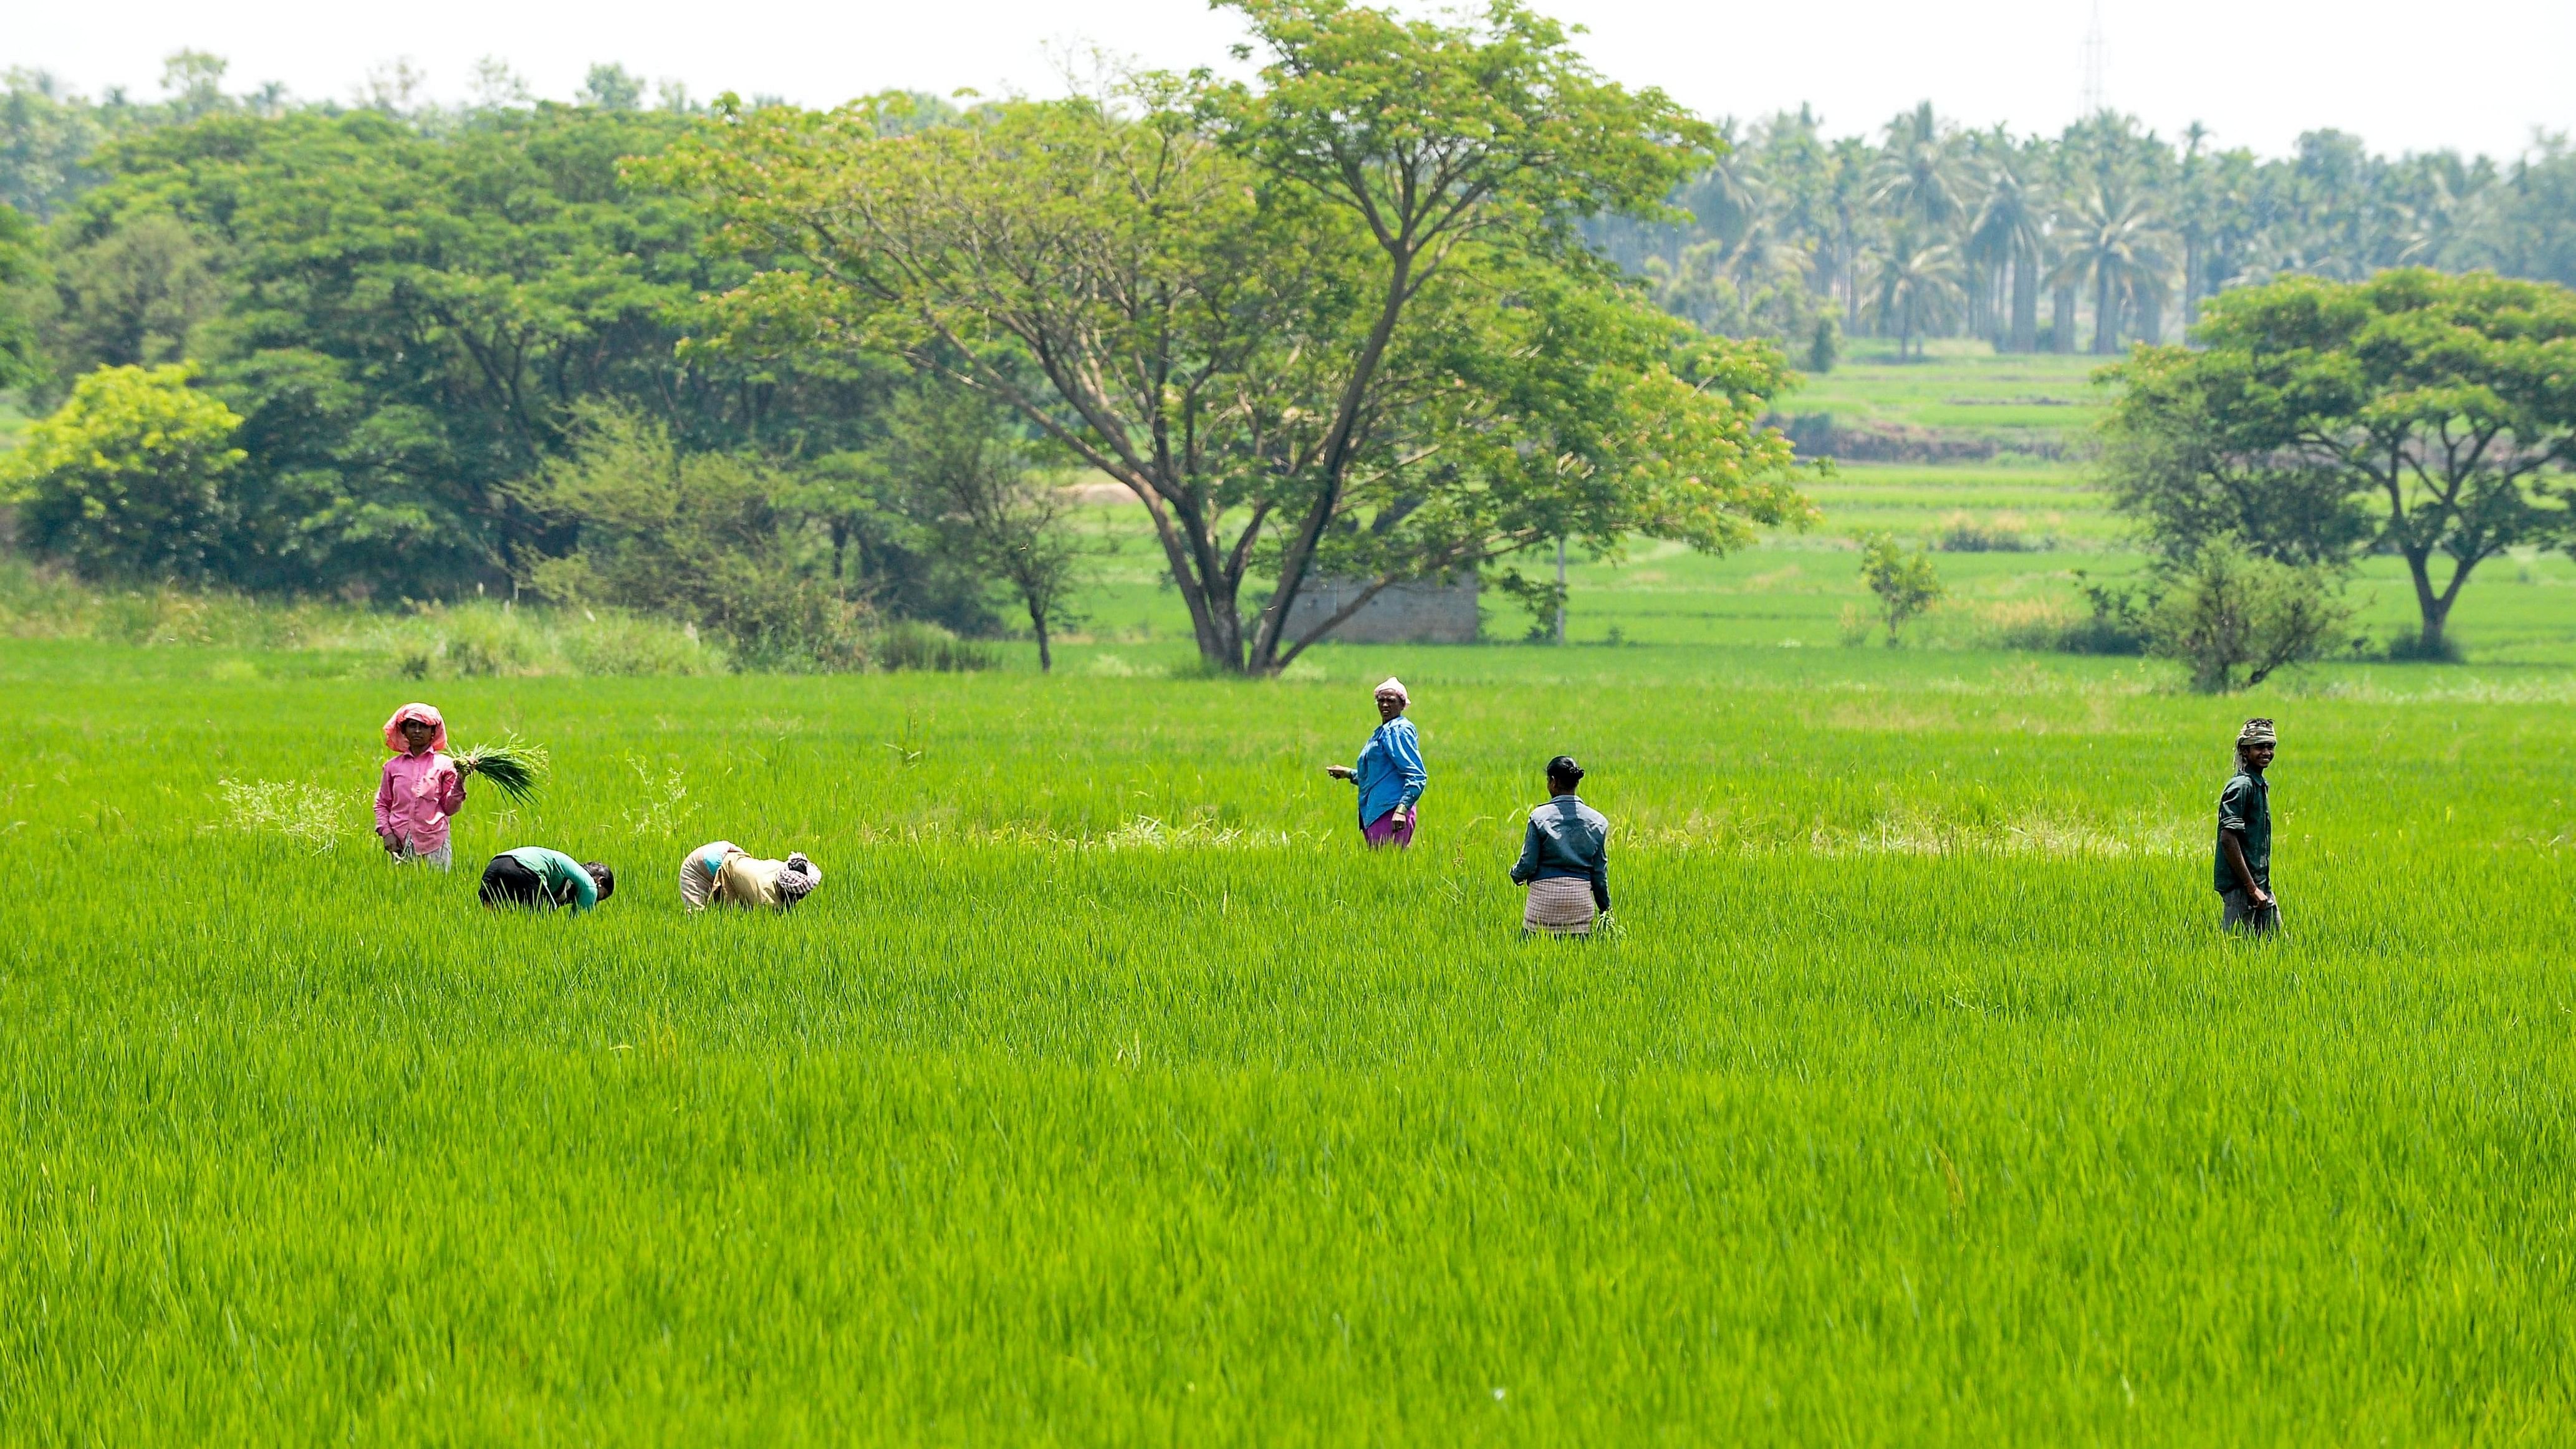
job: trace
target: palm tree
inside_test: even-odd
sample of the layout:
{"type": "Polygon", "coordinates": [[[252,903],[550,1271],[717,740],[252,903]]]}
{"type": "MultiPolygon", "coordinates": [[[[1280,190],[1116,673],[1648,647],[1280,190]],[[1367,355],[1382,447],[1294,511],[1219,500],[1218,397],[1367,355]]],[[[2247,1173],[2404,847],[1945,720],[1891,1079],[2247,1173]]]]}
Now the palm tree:
{"type": "Polygon", "coordinates": [[[2210,168],[2202,151],[2211,132],[2197,119],[2187,127],[2176,192],[2180,214],[2179,232],[2183,247],[2183,320],[2186,332],[2197,323],[2203,255],[2209,231],[2212,211],[2206,178],[2210,168]]]}
{"type": "Polygon", "coordinates": [[[1970,226],[1965,250],[1972,264],[1981,268],[1981,275],[1993,276],[2008,266],[2012,274],[2009,336],[1997,339],[2000,351],[2035,352],[2041,256],[2044,246],[2040,208],[2009,161],[1996,165],[1983,205],[1970,226]]]}
{"type": "Polygon", "coordinates": [[[1927,230],[1955,223],[1965,212],[1954,137],[1941,130],[1929,100],[1893,120],[1887,128],[1887,143],[1875,162],[1871,200],[1902,222],[1918,223],[1927,230]]]}
{"type": "Polygon", "coordinates": [[[2094,292],[2096,323],[2092,351],[2098,355],[2118,352],[2124,303],[2147,303],[2161,308],[2165,282],[2173,267],[2167,249],[2171,238],[2151,200],[2115,178],[2093,185],[2076,197],[2065,218],[2068,243],[2052,281],[2069,288],[2089,280],[2094,292]]]}
{"type": "Polygon", "coordinates": [[[1915,357],[1921,355],[1916,336],[1949,323],[1962,296],[1960,263],[1957,248],[1947,242],[1920,245],[1911,227],[1900,227],[1873,275],[1871,311],[1883,331],[1891,324],[1897,328],[1902,360],[1912,347],[1915,357]]]}
{"type": "Polygon", "coordinates": [[[1847,333],[1858,331],[1861,296],[1859,235],[1867,201],[1871,154],[1861,137],[1844,137],[1835,142],[1830,153],[1832,169],[1828,187],[1828,199],[1834,219],[1835,271],[1844,284],[1845,326],[1847,333]]]}

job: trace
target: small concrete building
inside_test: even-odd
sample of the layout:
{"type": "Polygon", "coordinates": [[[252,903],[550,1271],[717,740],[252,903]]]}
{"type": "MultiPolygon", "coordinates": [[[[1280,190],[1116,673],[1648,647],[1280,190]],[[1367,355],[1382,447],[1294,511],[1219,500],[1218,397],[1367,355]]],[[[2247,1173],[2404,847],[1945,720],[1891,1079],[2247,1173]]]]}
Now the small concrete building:
{"type": "MultiPolygon", "coordinates": [[[[1427,643],[1475,643],[1479,633],[1479,579],[1472,570],[1448,578],[1401,583],[1387,587],[1326,636],[1325,640],[1356,643],[1422,642],[1427,643]]],[[[1292,606],[1284,637],[1293,643],[1366,589],[1366,581],[1316,578],[1306,582],[1292,606]]]]}

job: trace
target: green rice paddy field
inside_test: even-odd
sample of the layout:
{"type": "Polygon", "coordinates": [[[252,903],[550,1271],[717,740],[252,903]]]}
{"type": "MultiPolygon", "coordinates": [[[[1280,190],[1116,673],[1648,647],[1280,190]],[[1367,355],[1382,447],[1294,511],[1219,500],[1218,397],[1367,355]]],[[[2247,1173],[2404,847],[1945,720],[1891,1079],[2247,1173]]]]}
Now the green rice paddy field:
{"type": "Polygon", "coordinates": [[[1842,472],[1818,488],[1827,524],[1725,561],[1652,554],[1577,566],[1572,646],[1324,647],[1265,684],[1186,678],[1175,603],[1117,554],[1057,675],[401,680],[363,659],[0,639],[0,1442],[32,1444],[2566,1444],[2576,1435],[2576,635],[2564,558],[2502,564],[2460,606],[2470,665],[2327,664],[2232,700],[2178,693],[2167,664],[1978,650],[1959,619],[1902,650],[1836,645],[1855,518],[1932,537],[1952,512],[2013,513],[2057,549],[1939,556],[1971,603],[2071,594],[2073,568],[2136,566],[2071,465],[1842,472]],[[460,746],[515,729],[555,754],[546,791],[517,811],[479,790],[457,823],[455,876],[388,869],[367,832],[380,721],[416,693],[445,708],[460,746]],[[1589,944],[1521,941],[1508,867],[1543,759],[1567,749],[1594,767],[1585,793],[1615,820],[1616,931],[1589,944]],[[2245,714],[2274,715],[2282,941],[2222,939],[2209,877],[2213,802],[2245,714]],[[1361,852],[1347,788],[1320,774],[1366,737],[1369,685],[1391,671],[1409,682],[1434,778],[1409,855],[1361,852]],[[672,881],[683,851],[715,836],[819,860],[825,882],[792,916],[685,918],[672,881]],[[482,858],[530,842],[610,861],[621,889],[587,918],[491,917],[472,902],[482,858]]]}
{"type": "Polygon", "coordinates": [[[470,802],[449,878],[382,865],[363,822],[390,682],[180,679],[144,653],[121,675],[23,642],[0,650],[0,866],[14,887],[0,959],[0,1432],[13,1442],[997,1442],[2558,1443],[2576,1431],[2576,1089],[2570,686],[2517,671],[2363,669],[2264,703],[2286,734],[2277,780],[2287,941],[2251,945],[2215,933],[2207,823],[2240,704],[2158,693],[2134,665],[1851,650],[1348,650],[1313,680],[1266,684],[1036,676],[449,682],[436,692],[464,740],[512,726],[555,749],[557,777],[533,809],[470,802]],[[1595,764],[1592,797],[1620,823],[1615,940],[1521,942],[1507,867],[1541,759],[1566,748],[1595,764]],[[1356,850],[1346,790],[1318,773],[1366,733],[1365,675],[1405,672],[1436,773],[1420,844],[1400,858],[1356,850]],[[787,919],[683,918],[670,878],[687,847],[715,835],[822,860],[823,888],[787,919]],[[473,906],[471,865],[531,840],[611,861],[622,889],[588,919],[491,918],[473,906]]]}

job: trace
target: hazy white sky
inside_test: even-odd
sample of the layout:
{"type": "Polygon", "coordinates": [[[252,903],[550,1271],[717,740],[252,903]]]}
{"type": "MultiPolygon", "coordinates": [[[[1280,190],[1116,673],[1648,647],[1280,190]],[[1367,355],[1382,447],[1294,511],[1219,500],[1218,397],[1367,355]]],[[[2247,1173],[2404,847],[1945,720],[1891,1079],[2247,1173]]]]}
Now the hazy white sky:
{"type": "MultiPolygon", "coordinates": [[[[519,69],[539,94],[568,99],[592,61],[616,61],[649,77],[678,79],[701,97],[730,89],[822,105],[885,87],[1047,93],[1057,88],[1049,50],[1077,41],[1172,67],[1221,62],[1239,27],[1193,0],[734,0],[456,0],[362,3],[315,0],[124,0],[96,11],[70,0],[0,0],[0,65],[50,69],[82,91],[120,84],[153,95],[163,54],[190,46],[230,57],[232,89],[280,79],[302,97],[346,96],[372,66],[403,56],[426,72],[434,96],[462,98],[475,59],[495,55],[519,69]]],[[[2305,129],[2329,125],[2358,132],[2375,148],[2522,151],[2535,127],[2576,131],[2576,88],[2566,77],[2576,46],[2576,0],[2102,0],[2105,100],[2169,134],[2197,118],[2224,144],[2280,153],[2305,129]]],[[[1704,114],[1749,116],[1813,101],[1835,132],[1873,128],[1921,97],[1967,123],[2054,131],[2080,110],[2091,0],[1806,0],[1794,5],[1683,5],[1664,0],[1538,0],[1537,8],[1591,29],[1583,48],[1612,77],[1663,87],[1704,114]]]]}

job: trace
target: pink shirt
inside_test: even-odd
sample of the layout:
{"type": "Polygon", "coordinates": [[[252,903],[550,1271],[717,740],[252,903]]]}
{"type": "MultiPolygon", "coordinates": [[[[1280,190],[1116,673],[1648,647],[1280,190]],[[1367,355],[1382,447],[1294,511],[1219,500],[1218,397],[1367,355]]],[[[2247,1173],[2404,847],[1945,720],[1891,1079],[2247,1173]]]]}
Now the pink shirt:
{"type": "Polygon", "coordinates": [[[465,798],[462,777],[448,756],[430,750],[417,755],[399,754],[387,759],[375,803],[375,818],[379,835],[396,834],[408,840],[415,851],[426,853],[447,845],[449,837],[448,817],[460,810],[465,798]]]}

